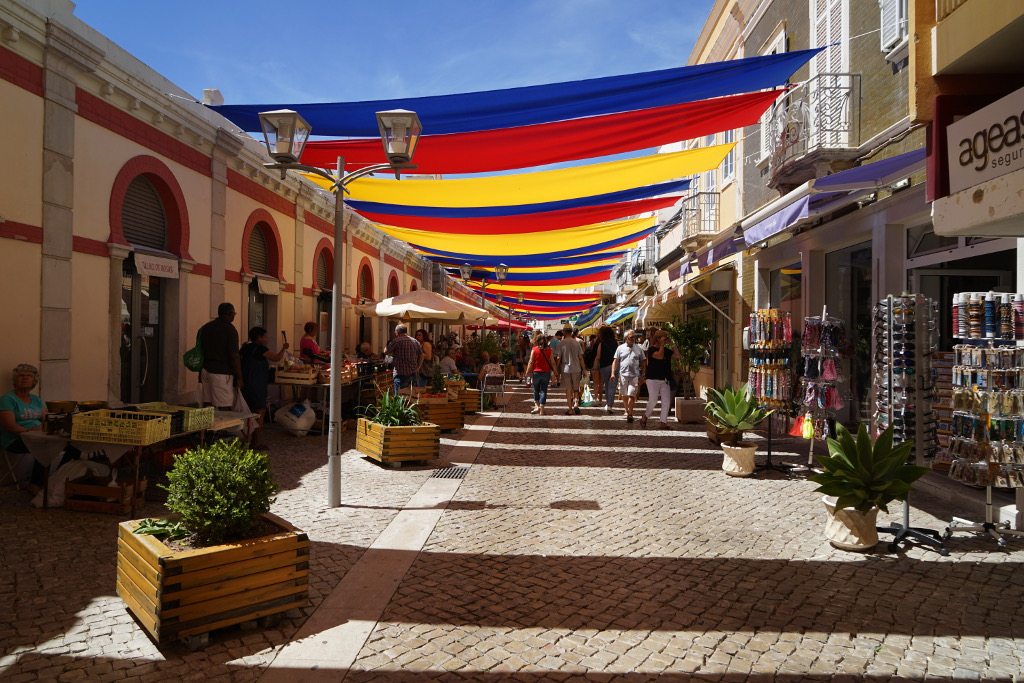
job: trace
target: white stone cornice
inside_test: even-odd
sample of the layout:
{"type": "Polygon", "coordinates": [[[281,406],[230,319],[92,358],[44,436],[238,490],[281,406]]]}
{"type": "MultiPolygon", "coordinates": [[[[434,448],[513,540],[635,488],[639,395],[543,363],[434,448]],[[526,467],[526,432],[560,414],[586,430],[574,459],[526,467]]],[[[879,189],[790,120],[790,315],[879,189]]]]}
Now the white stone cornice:
{"type": "Polygon", "coordinates": [[[69,65],[82,72],[94,72],[105,57],[104,52],[88,42],[70,30],[51,18],[47,23],[46,33],[47,39],[47,67],[52,68],[51,57],[58,56],[63,63],[69,65]]]}

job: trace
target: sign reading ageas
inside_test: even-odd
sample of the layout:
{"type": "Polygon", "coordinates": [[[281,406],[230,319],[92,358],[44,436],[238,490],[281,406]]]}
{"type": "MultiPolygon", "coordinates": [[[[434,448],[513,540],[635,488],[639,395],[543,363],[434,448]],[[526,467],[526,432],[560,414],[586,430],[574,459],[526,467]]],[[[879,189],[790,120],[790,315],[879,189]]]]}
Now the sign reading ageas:
{"type": "Polygon", "coordinates": [[[1024,169],[1024,87],[950,125],[946,128],[950,192],[954,193],[1017,170],[1024,169]]]}

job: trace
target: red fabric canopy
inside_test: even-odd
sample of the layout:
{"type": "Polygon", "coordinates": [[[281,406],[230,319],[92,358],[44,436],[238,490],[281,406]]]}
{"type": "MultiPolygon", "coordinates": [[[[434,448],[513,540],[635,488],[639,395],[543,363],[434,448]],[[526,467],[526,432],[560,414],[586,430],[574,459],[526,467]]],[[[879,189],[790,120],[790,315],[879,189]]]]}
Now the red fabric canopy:
{"type": "Polygon", "coordinates": [[[454,234],[518,234],[560,229],[594,224],[663,209],[674,205],[682,196],[672,196],[529,214],[487,217],[454,218],[389,214],[363,211],[356,211],[370,221],[404,228],[454,234]]]}
{"type": "MultiPolygon", "coordinates": [[[[466,133],[422,136],[415,151],[415,174],[485,173],[597,157],[650,148],[754,124],[783,90],[771,90],[715,98],[647,109],[547,123],[466,133]]],[[[303,163],[323,167],[334,167],[339,156],[345,157],[345,170],[352,171],[373,164],[387,162],[379,139],[312,141],[307,144],[301,159],[303,163]]]]}
{"type": "MultiPolygon", "coordinates": [[[[510,325],[507,320],[505,322],[488,325],[485,329],[493,331],[506,331],[509,329],[510,325]]],[[[527,330],[532,328],[527,325],[514,321],[510,324],[513,330],[527,330]]],[[[467,325],[465,329],[472,330],[479,330],[481,326],[475,325],[467,325]]]]}

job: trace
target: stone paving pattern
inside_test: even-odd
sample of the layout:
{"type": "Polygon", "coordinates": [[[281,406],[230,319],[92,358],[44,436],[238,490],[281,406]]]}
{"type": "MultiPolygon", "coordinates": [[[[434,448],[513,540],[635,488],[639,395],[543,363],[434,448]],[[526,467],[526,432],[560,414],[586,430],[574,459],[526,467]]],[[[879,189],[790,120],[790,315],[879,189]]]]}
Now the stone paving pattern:
{"type": "MultiPolygon", "coordinates": [[[[344,681],[629,681],[1021,680],[1024,675],[1024,544],[1010,539],[1011,551],[1001,553],[990,540],[960,535],[950,541],[950,558],[924,549],[862,555],[833,550],[823,539],[823,508],[809,481],[774,474],[748,479],[729,478],[720,471],[721,456],[698,429],[647,430],[591,407],[581,416],[529,416],[525,388],[516,387],[512,403],[486,437],[486,443],[347,675],[344,681]]],[[[2,681],[253,681],[264,668],[430,474],[432,468],[385,469],[350,452],[343,460],[343,507],[326,510],[325,439],[270,433],[271,457],[281,491],[273,511],[308,532],[312,543],[311,606],[268,630],[224,629],[200,652],[177,645],[156,648],[114,594],[117,516],[29,509],[22,493],[1,489],[3,548],[0,563],[0,669],[2,681]]],[[[914,525],[943,529],[950,513],[938,500],[915,493],[914,525]]],[[[441,467],[458,439],[480,440],[471,428],[443,440],[441,467]]],[[[150,502],[139,516],[161,514],[162,506],[150,502]]],[[[556,388],[550,413],[565,408],[556,388]]]]}

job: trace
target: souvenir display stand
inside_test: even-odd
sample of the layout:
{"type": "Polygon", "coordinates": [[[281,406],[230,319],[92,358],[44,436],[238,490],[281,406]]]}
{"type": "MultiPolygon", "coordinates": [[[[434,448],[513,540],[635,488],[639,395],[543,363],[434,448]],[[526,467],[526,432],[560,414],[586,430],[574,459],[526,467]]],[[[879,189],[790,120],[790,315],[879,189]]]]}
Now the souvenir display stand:
{"type": "Polygon", "coordinates": [[[752,394],[758,401],[759,406],[780,411],[767,418],[767,450],[765,463],[756,467],[756,471],[771,470],[789,473],[795,466],[772,463],[773,420],[781,413],[784,419],[793,401],[793,379],[790,364],[790,352],[792,344],[792,323],[790,312],[768,308],[755,311],[750,316],[749,339],[749,362],[748,383],[752,394]]]}
{"type": "Polygon", "coordinates": [[[801,435],[810,441],[808,460],[808,465],[813,465],[815,439],[823,441],[834,434],[835,413],[845,405],[841,392],[841,386],[844,380],[842,363],[846,340],[846,330],[844,321],[828,315],[827,308],[823,306],[822,315],[805,318],[801,340],[801,350],[803,370],[799,386],[799,395],[803,408],[801,435]]]}
{"type": "Polygon", "coordinates": [[[954,297],[954,328],[962,343],[954,348],[952,419],[949,451],[952,458],[949,471],[950,478],[969,484],[986,487],[986,519],[981,524],[954,517],[946,531],[946,537],[959,530],[992,536],[1001,548],[1006,546],[1005,536],[1024,536],[1024,531],[1010,530],[1008,522],[993,522],[992,487],[1024,488],[1024,344],[1024,294],[961,293],[954,297]]]}
{"type": "MultiPolygon", "coordinates": [[[[921,295],[904,294],[899,296],[888,296],[875,306],[872,326],[873,392],[876,407],[872,414],[872,434],[876,437],[893,425],[893,443],[913,442],[911,459],[919,466],[927,466],[935,456],[935,417],[932,410],[934,382],[930,362],[935,336],[935,303],[921,295]]],[[[941,555],[948,555],[940,533],[931,529],[910,527],[909,498],[903,504],[902,522],[876,528],[880,532],[894,535],[889,550],[897,551],[901,543],[911,540],[934,547],[941,555]]]]}

